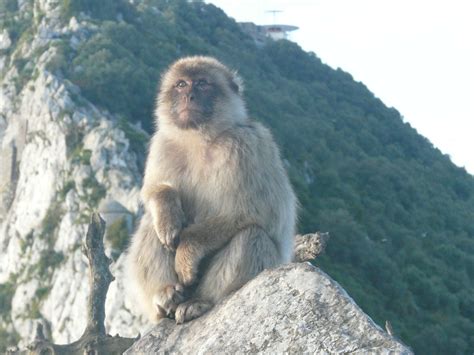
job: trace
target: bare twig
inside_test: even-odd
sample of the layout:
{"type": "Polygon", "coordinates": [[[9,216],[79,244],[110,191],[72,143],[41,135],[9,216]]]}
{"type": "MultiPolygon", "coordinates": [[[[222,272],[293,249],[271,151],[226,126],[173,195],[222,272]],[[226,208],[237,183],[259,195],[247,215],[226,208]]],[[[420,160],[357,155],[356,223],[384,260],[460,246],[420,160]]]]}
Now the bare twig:
{"type": "Polygon", "coordinates": [[[110,284],[114,279],[109,269],[112,260],[105,255],[103,242],[103,238],[105,231],[105,221],[101,218],[99,214],[92,214],[91,221],[83,247],[83,251],[86,255],[89,261],[89,278],[90,292],[88,300],[88,319],[85,334],[97,334],[106,335],[104,322],[105,318],[105,305],[106,295],[110,284]]]}
{"type": "Polygon", "coordinates": [[[317,256],[324,252],[327,242],[329,239],[329,233],[321,233],[317,232],[311,234],[301,235],[297,235],[295,238],[294,262],[302,262],[314,260],[317,256]]]}
{"type": "Polygon", "coordinates": [[[396,336],[395,335],[391,324],[387,319],[385,323],[385,328],[388,334],[392,336],[396,336]]]}
{"type": "Polygon", "coordinates": [[[64,345],[53,344],[45,338],[42,325],[38,324],[36,335],[34,342],[28,346],[29,354],[92,354],[96,355],[103,354],[121,354],[133,344],[137,339],[131,338],[123,338],[119,336],[112,337],[106,334],[104,325],[105,315],[105,305],[106,295],[110,284],[114,279],[109,270],[109,266],[112,261],[104,254],[103,238],[105,230],[105,223],[98,213],[93,213],[84,244],[83,249],[89,261],[89,273],[90,293],[88,301],[88,319],[86,328],[80,339],[70,344],[64,345]]]}

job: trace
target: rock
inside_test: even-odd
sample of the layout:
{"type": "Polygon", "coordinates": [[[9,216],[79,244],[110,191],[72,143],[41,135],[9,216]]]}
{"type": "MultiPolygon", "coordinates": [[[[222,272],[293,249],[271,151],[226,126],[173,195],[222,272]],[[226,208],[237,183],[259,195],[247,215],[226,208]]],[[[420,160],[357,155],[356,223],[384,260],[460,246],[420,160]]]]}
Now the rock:
{"type": "MultiPolygon", "coordinates": [[[[115,200],[129,210],[128,225],[131,230],[132,220],[140,213],[139,188],[141,184],[141,175],[136,155],[130,148],[129,140],[118,124],[119,118],[82,98],[80,89],[50,69],[50,64],[58,59],[60,52],[56,45],[60,36],[66,44],[75,35],[77,44],[92,34],[97,26],[85,20],[72,18],[67,25],[60,19],[60,3],[56,0],[19,1],[21,16],[34,19],[30,41],[13,41],[12,34],[0,28],[0,51],[5,50],[0,56],[0,161],[0,285],[11,281],[16,287],[11,303],[11,312],[0,312],[0,333],[18,334],[22,339],[20,346],[29,342],[38,320],[51,326],[53,340],[61,343],[76,340],[85,328],[84,306],[87,298],[87,263],[80,250],[91,210],[96,210],[102,199],[115,200]],[[8,54],[15,50],[15,57],[24,59],[33,74],[24,76],[25,84],[19,85],[20,74],[8,54]]],[[[108,300],[108,307],[114,310],[108,317],[108,326],[112,330],[120,329],[123,335],[137,335],[142,323],[129,312],[124,300],[123,286],[116,282],[116,291],[108,300]]],[[[116,279],[122,280],[121,268],[117,268],[116,279]]]]}
{"type": "Polygon", "coordinates": [[[1,32],[0,33],[0,50],[4,50],[9,48],[11,45],[11,40],[7,30],[5,29],[1,32]]]}
{"type": "Polygon", "coordinates": [[[217,305],[208,313],[198,319],[178,326],[172,320],[164,319],[133,345],[125,354],[164,353],[295,353],[301,354],[332,353],[387,354],[391,353],[404,354],[412,354],[411,350],[377,326],[356,304],[340,286],[321,270],[308,264],[289,264],[273,270],[265,271],[217,305]]]}

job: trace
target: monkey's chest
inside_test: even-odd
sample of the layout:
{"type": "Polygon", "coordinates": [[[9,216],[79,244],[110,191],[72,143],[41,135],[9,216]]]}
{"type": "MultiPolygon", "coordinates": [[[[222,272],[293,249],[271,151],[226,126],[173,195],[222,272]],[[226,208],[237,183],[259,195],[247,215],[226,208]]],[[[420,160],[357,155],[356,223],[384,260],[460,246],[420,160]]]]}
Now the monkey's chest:
{"type": "Polygon", "coordinates": [[[225,156],[217,154],[211,150],[203,151],[201,156],[193,157],[200,160],[188,160],[183,178],[179,187],[179,191],[184,210],[189,219],[194,222],[203,219],[226,213],[231,208],[235,201],[240,182],[236,159],[229,154],[225,156]]]}

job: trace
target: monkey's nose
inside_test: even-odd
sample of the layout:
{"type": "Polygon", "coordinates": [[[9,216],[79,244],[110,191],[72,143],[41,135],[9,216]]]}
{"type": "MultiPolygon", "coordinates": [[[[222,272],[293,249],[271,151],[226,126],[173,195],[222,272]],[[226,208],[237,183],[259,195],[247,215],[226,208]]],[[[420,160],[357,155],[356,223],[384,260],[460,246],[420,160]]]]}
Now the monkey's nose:
{"type": "Polygon", "coordinates": [[[185,103],[190,103],[188,102],[194,101],[195,97],[194,94],[188,94],[184,96],[184,99],[185,103]]]}

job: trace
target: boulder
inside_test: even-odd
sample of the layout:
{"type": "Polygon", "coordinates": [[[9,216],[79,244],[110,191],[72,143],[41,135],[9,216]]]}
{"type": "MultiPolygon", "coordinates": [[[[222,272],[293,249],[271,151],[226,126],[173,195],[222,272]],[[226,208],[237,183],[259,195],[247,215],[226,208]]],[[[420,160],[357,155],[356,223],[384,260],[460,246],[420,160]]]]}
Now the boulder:
{"type": "Polygon", "coordinates": [[[208,313],[197,319],[182,325],[176,325],[173,320],[163,319],[131,347],[125,354],[162,353],[286,353],[300,354],[331,353],[343,353],[412,354],[409,348],[377,326],[357,305],[339,285],[321,270],[307,263],[295,263],[282,266],[276,269],[265,271],[218,304],[208,313]]]}

